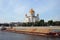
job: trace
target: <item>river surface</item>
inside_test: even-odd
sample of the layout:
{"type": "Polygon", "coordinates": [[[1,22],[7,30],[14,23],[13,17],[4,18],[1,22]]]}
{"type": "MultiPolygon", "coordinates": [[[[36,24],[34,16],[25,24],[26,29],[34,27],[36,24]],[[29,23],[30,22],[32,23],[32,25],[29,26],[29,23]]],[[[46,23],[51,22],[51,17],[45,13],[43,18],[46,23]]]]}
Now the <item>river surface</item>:
{"type": "Polygon", "coordinates": [[[38,36],[25,34],[20,34],[16,33],[6,32],[0,31],[0,40],[60,40],[60,38],[58,37],[48,37],[38,36]]]}

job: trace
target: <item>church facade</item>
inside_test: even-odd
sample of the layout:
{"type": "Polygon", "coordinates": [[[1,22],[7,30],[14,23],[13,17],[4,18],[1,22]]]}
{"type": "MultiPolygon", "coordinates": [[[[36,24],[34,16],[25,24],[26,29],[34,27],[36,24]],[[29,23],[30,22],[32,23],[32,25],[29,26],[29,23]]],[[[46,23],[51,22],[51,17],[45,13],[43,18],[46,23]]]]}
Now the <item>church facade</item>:
{"type": "Polygon", "coordinates": [[[39,15],[38,13],[35,17],[35,11],[32,9],[30,9],[29,14],[30,12],[30,16],[29,17],[26,13],[25,18],[25,20],[23,21],[28,22],[34,22],[39,21],[39,15]]]}

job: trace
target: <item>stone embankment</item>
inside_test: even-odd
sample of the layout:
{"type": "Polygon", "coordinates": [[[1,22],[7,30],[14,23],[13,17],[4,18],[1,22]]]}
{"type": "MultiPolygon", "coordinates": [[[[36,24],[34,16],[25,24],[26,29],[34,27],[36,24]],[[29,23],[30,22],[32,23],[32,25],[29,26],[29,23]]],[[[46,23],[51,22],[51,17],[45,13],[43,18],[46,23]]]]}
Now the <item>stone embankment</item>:
{"type": "Polygon", "coordinates": [[[59,32],[59,36],[60,34],[60,27],[14,27],[11,29],[12,28],[7,28],[7,30],[6,31],[19,33],[30,34],[37,35],[48,36],[49,35],[50,36],[54,35],[52,36],[57,36],[59,32]]]}

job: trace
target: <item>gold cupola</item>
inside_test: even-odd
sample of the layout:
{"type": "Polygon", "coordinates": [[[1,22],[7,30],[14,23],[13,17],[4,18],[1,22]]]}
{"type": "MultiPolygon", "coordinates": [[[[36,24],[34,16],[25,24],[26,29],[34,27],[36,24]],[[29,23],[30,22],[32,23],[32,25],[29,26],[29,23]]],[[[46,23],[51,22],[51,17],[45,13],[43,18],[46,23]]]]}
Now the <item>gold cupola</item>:
{"type": "Polygon", "coordinates": [[[30,9],[29,13],[32,14],[34,14],[36,12],[32,9],[30,9]]]}

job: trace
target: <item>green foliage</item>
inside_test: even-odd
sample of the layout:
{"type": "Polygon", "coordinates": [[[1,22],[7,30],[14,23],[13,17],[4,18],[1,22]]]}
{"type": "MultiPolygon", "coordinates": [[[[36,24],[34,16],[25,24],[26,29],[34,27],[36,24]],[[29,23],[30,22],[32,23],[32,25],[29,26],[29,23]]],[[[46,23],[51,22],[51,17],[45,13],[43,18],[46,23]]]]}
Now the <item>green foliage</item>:
{"type": "Polygon", "coordinates": [[[44,26],[44,20],[40,20],[39,22],[39,26],[44,26]]]}
{"type": "Polygon", "coordinates": [[[5,26],[10,26],[12,28],[14,25],[15,27],[15,24],[18,26],[26,26],[30,27],[31,26],[35,26],[33,27],[38,26],[38,27],[41,26],[60,26],[60,21],[56,21],[50,20],[48,22],[44,22],[44,20],[40,20],[40,21],[33,22],[21,23],[10,23],[11,24],[8,23],[0,24],[1,27],[2,25],[5,26]]]}
{"type": "Polygon", "coordinates": [[[53,25],[53,20],[49,20],[48,23],[49,27],[51,25],[53,25]]]}

